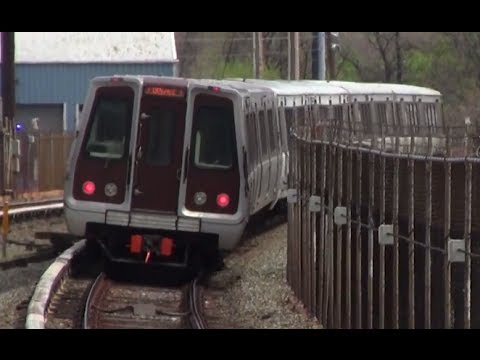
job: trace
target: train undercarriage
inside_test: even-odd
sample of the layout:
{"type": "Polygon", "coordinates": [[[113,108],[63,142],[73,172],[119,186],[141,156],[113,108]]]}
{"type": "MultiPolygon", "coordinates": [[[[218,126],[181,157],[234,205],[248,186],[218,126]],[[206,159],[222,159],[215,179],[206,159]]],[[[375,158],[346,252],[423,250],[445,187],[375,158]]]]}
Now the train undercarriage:
{"type": "Polygon", "coordinates": [[[149,267],[170,268],[182,270],[207,271],[219,271],[223,266],[223,257],[218,245],[218,236],[214,234],[195,233],[136,228],[93,223],[88,223],[86,233],[88,251],[99,251],[110,262],[116,264],[128,264],[137,265],[142,264],[149,267]]]}

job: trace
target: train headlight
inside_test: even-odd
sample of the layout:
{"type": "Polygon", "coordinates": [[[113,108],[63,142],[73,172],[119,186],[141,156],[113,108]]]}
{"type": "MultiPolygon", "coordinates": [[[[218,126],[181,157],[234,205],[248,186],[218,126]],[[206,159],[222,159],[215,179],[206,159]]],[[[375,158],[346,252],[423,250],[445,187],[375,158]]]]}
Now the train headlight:
{"type": "Polygon", "coordinates": [[[118,189],[115,183],[111,182],[113,183],[107,183],[104,188],[104,192],[106,196],[111,197],[115,196],[117,193],[118,189]]]}
{"type": "Polygon", "coordinates": [[[203,205],[206,203],[207,197],[205,193],[203,192],[196,192],[194,195],[194,203],[199,206],[203,205]]]}

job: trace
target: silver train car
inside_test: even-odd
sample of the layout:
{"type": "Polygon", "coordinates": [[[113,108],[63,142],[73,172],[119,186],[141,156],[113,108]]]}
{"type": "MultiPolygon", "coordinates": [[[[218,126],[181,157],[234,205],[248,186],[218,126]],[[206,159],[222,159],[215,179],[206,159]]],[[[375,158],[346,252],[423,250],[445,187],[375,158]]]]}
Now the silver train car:
{"type": "Polygon", "coordinates": [[[382,123],[394,127],[401,123],[419,127],[422,120],[427,125],[441,122],[441,93],[429,89],[401,85],[314,81],[274,81],[235,79],[224,80],[190,79],[154,76],[117,75],[109,77],[97,77],[91,80],[68,163],[64,191],[64,205],[67,227],[72,234],[86,238],[88,244],[98,244],[108,258],[114,261],[180,266],[202,263],[217,264],[221,252],[235,249],[249,220],[260,212],[285,207],[288,185],[289,140],[293,128],[302,129],[311,136],[319,136],[332,127],[327,126],[334,121],[358,131],[360,141],[382,123]]]}

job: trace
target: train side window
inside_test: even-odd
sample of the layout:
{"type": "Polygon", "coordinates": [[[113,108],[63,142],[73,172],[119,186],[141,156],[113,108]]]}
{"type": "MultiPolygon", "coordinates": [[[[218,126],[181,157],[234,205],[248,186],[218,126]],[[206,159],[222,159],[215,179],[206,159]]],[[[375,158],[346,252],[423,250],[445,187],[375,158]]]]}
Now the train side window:
{"type": "Polygon", "coordinates": [[[434,104],[432,121],[435,127],[445,126],[445,123],[443,119],[442,105],[439,101],[434,104]]]}
{"type": "Polygon", "coordinates": [[[294,116],[293,109],[291,108],[285,108],[284,112],[285,116],[286,128],[287,134],[287,136],[289,139],[294,126],[294,116]]]}
{"type": "Polygon", "coordinates": [[[267,120],[269,127],[269,138],[270,150],[273,154],[274,153],[276,148],[277,148],[277,143],[276,139],[277,129],[276,122],[273,118],[273,113],[272,109],[268,109],[267,112],[267,120]]]}
{"type": "Polygon", "coordinates": [[[390,101],[385,104],[386,106],[386,112],[387,126],[386,135],[390,136],[394,136],[397,132],[394,113],[394,105],[395,105],[393,101],[390,101]]]}
{"type": "Polygon", "coordinates": [[[432,128],[435,133],[437,126],[435,112],[435,104],[425,104],[424,109],[425,107],[425,114],[427,125],[428,126],[432,128]]]}
{"type": "Polygon", "coordinates": [[[410,136],[412,133],[413,129],[413,125],[412,120],[409,116],[408,111],[408,104],[403,101],[401,101],[398,106],[399,112],[399,118],[402,125],[403,130],[402,135],[406,136],[410,136]]]}
{"type": "Polygon", "coordinates": [[[377,128],[378,134],[382,134],[384,135],[388,134],[387,110],[386,105],[387,104],[381,103],[375,103],[376,109],[375,108],[378,123],[378,127],[377,128]]]}
{"type": "Polygon", "coordinates": [[[366,136],[371,134],[373,130],[372,117],[371,118],[370,104],[366,103],[361,103],[363,104],[359,104],[359,109],[361,121],[362,122],[363,132],[366,136]]]}
{"type": "Polygon", "coordinates": [[[297,115],[296,123],[298,127],[302,128],[304,124],[304,110],[303,106],[297,106],[296,109],[296,117],[297,115]]]}
{"type": "Polygon", "coordinates": [[[249,115],[246,111],[245,113],[245,132],[246,130],[245,138],[247,153],[247,159],[249,168],[249,172],[252,164],[253,159],[251,152],[251,132],[250,119],[249,115]]]}
{"type": "Polygon", "coordinates": [[[359,108],[359,104],[356,102],[355,101],[352,105],[353,111],[353,122],[356,136],[357,135],[363,135],[363,131],[361,113],[359,108]]]}
{"type": "Polygon", "coordinates": [[[280,104],[280,107],[278,107],[277,114],[277,118],[279,126],[280,131],[279,136],[279,142],[282,150],[286,150],[285,149],[288,143],[288,128],[286,124],[286,119],[284,103],[283,100],[280,104]]]}
{"type": "Polygon", "coordinates": [[[252,171],[257,164],[258,162],[257,150],[258,148],[257,141],[257,137],[254,112],[249,112],[247,116],[248,139],[247,140],[249,152],[249,158],[250,168],[252,171]]]}
{"type": "Polygon", "coordinates": [[[265,117],[265,113],[263,109],[258,110],[258,115],[260,127],[261,142],[262,154],[262,158],[267,158],[268,156],[268,133],[266,121],[265,117]]]}
{"type": "Polygon", "coordinates": [[[420,123],[417,110],[417,104],[413,103],[409,104],[407,108],[408,112],[408,116],[410,117],[412,125],[413,125],[414,134],[419,134],[422,130],[423,124],[420,123]]]}
{"type": "Polygon", "coordinates": [[[408,129],[405,129],[406,127],[405,121],[403,115],[402,103],[401,102],[397,102],[395,103],[394,104],[394,109],[396,124],[397,131],[398,135],[403,136],[407,134],[408,129]]]}
{"type": "Polygon", "coordinates": [[[295,121],[296,127],[295,131],[296,131],[298,135],[303,136],[304,134],[303,132],[304,128],[303,128],[305,121],[305,111],[303,106],[297,106],[299,107],[295,107],[295,114],[296,118],[295,121]]]}
{"type": "Polygon", "coordinates": [[[417,118],[419,126],[419,135],[422,136],[428,135],[430,130],[425,115],[425,104],[422,102],[417,102],[415,105],[416,108],[417,118]]]}
{"type": "Polygon", "coordinates": [[[346,132],[348,125],[346,124],[347,120],[345,117],[345,113],[344,108],[340,105],[335,105],[334,108],[334,112],[337,123],[337,126],[339,130],[339,135],[342,137],[346,136],[346,132]]]}

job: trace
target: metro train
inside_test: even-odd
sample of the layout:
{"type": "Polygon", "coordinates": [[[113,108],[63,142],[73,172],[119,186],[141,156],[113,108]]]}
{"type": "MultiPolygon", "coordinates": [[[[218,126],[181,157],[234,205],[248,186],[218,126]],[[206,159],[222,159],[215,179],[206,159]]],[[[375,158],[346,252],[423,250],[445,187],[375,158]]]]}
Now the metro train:
{"type": "Polygon", "coordinates": [[[431,89],[402,85],[303,80],[299,81],[274,81],[247,79],[190,79],[158,76],[115,75],[92,78],[67,167],[64,196],[64,208],[68,229],[72,234],[86,238],[88,244],[98,244],[107,258],[117,262],[143,263],[182,267],[200,263],[217,267],[223,252],[233,250],[239,242],[247,224],[254,215],[260,212],[286,207],[290,136],[294,128],[328,129],[327,123],[334,121],[348,125],[360,138],[383,122],[387,131],[402,121],[413,126],[438,125],[441,121],[441,93],[431,89]]]}

